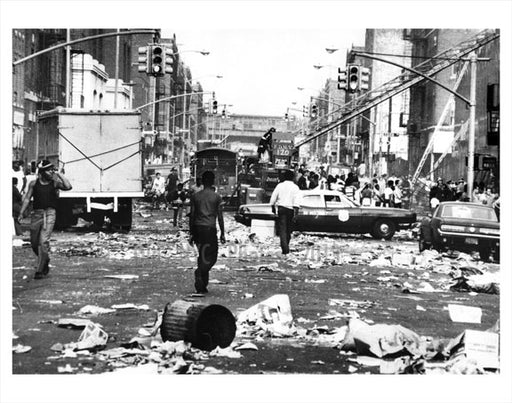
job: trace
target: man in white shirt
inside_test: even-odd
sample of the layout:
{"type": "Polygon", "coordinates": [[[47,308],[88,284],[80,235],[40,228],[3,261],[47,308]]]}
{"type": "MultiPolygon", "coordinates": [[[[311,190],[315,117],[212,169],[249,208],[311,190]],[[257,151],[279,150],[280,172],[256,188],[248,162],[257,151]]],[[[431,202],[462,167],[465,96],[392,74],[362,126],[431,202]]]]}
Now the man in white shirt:
{"type": "Polygon", "coordinates": [[[276,186],[272,194],[270,201],[272,208],[272,212],[276,215],[276,205],[277,207],[278,222],[279,230],[280,242],[283,255],[287,255],[289,252],[289,244],[291,237],[293,221],[296,216],[297,216],[300,204],[300,197],[301,195],[299,187],[293,182],[294,174],[292,171],[288,170],[284,172],[284,180],[276,186]]]}
{"type": "Polygon", "coordinates": [[[23,166],[23,161],[19,160],[21,161],[13,161],[12,166],[13,171],[12,173],[12,177],[18,179],[17,186],[17,187],[19,191],[22,196],[25,192],[27,181],[24,171],[23,166]]]}
{"type": "Polygon", "coordinates": [[[161,177],[161,173],[157,172],[153,181],[151,190],[154,194],[153,199],[153,208],[159,208],[160,204],[160,203],[163,199],[165,201],[164,197],[166,181],[165,178],[161,177]]]}

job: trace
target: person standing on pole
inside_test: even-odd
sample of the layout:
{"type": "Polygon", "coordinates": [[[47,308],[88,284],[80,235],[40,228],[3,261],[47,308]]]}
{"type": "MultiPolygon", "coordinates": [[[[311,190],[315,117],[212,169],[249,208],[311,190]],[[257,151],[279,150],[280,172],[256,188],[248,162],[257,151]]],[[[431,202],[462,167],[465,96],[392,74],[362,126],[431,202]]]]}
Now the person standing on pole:
{"type": "Polygon", "coordinates": [[[300,199],[300,188],[293,182],[294,176],[293,171],[287,170],[284,174],[284,180],[275,187],[270,200],[270,204],[272,207],[272,211],[275,215],[277,210],[280,241],[281,248],[283,255],[289,254],[289,245],[291,237],[293,221],[298,214],[300,199]]]}
{"type": "Polygon", "coordinates": [[[225,243],[225,235],[222,208],[222,198],[213,188],[215,177],[213,171],[205,171],[202,176],[203,189],[193,194],[190,199],[190,215],[189,219],[190,237],[190,244],[195,243],[198,250],[198,266],[195,272],[195,288],[197,292],[203,294],[208,292],[209,272],[215,264],[217,260],[218,246],[216,222],[218,220],[221,234],[220,239],[221,243],[225,243]]]}
{"type": "Polygon", "coordinates": [[[38,264],[34,278],[37,279],[43,279],[49,272],[49,243],[56,219],[56,210],[58,198],[58,189],[67,191],[72,189],[70,182],[61,174],[56,172],[52,163],[47,160],[43,160],[38,165],[38,176],[36,180],[29,183],[27,192],[24,197],[18,219],[19,222],[22,219],[32,197],[33,199],[33,210],[31,219],[30,232],[31,245],[34,252],[38,257],[38,264]]]}

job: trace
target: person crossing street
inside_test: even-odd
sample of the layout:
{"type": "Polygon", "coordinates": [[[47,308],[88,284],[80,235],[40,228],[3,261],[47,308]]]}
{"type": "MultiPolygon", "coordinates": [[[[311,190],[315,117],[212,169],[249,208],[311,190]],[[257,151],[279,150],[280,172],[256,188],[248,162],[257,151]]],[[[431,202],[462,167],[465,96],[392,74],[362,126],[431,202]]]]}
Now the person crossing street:
{"type": "Polygon", "coordinates": [[[222,209],[222,200],[219,194],[216,193],[213,187],[215,176],[212,171],[205,171],[202,176],[202,183],[204,188],[191,196],[190,201],[190,215],[189,219],[190,237],[190,244],[195,243],[198,250],[198,266],[195,272],[195,288],[197,292],[203,294],[208,292],[209,272],[216,262],[218,253],[218,244],[216,222],[218,220],[221,234],[220,239],[221,243],[225,243],[224,223],[222,209]]]}
{"type": "Polygon", "coordinates": [[[298,214],[300,199],[300,188],[293,182],[294,174],[292,170],[285,171],[283,181],[277,185],[272,194],[270,201],[273,213],[278,215],[278,224],[280,240],[280,244],[283,255],[286,255],[290,253],[289,247],[294,219],[298,214]]]}
{"type": "Polygon", "coordinates": [[[30,237],[32,250],[38,257],[38,263],[34,279],[43,279],[49,272],[49,252],[50,248],[49,243],[56,219],[56,211],[59,189],[67,191],[72,189],[70,182],[61,174],[56,172],[53,164],[47,160],[43,160],[38,165],[38,176],[36,180],[29,183],[27,192],[25,194],[19,214],[18,221],[22,219],[31,199],[33,198],[33,208],[30,229],[30,237]]]}

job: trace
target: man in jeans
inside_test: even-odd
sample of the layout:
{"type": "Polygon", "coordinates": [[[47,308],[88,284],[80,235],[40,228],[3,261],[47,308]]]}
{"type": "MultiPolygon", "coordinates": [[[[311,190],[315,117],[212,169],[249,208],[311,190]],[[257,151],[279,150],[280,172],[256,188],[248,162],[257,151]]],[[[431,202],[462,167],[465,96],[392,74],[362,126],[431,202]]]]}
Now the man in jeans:
{"type": "Polygon", "coordinates": [[[27,192],[25,194],[19,215],[18,222],[22,219],[32,197],[33,199],[33,209],[30,228],[31,244],[33,251],[38,257],[38,264],[34,278],[37,279],[43,279],[49,272],[49,243],[52,231],[55,223],[57,202],[58,198],[57,193],[58,189],[63,190],[71,190],[72,187],[69,181],[63,175],[56,172],[54,166],[47,160],[43,160],[38,165],[38,175],[37,179],[29,183],[27,192]]]}
{"type": "Polygon", "coordinates": [[[283,181],[277,185],[273,192],[270,200],[270,204],[272,207],[272,212],[276,215],[276,205],[277,207],[278,222],[279,230],[280,242],[283,255],[287,255],[289,252],[289,244],[291,237],[293,222],[298,213],[300,198],[300,188],[293,182],[294,174],[292,170],[285,171],[283,181]]]}
{"type": "Polygon", "coordinates": [[[203,189],[193,194],[190,200],[190,242],[196,244],[199,253],[198,260],[198,266],[195,272],[195,288],[198,293],[208,293],[207,287],[209,280],[209,271],[215,264],[217,260],[218,247],[216,221],[218,220],[221,234],[220,239],[221,243],[225,243],[224,224],[222,210],[222,200],[219,194],[216,193],[213,187],[215,177],[213,171],[205,171],[202,176],[203,189]]]}

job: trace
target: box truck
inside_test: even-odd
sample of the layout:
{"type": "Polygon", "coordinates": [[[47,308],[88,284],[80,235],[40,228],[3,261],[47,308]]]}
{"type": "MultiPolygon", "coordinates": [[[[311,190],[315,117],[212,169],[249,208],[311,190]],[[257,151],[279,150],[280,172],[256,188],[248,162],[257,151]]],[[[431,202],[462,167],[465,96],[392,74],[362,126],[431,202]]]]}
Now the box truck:
{"type": "Polygon", "coordinates": [[[101,228],[105,222],[117,230],[130,230],[132,223],[132,198],[143,197],[142,173],[142,129],[140,112],[131,110],[113,111],[88,111],[81,109],[67,109],[61,107],[38,114],[38,118],[36,147],[39,160],[48,158],[72,183],[72,191],[60,192],[57,213],[57,226],[63,228],[76,224],[78,217],[91,221],[101,228]]]}

